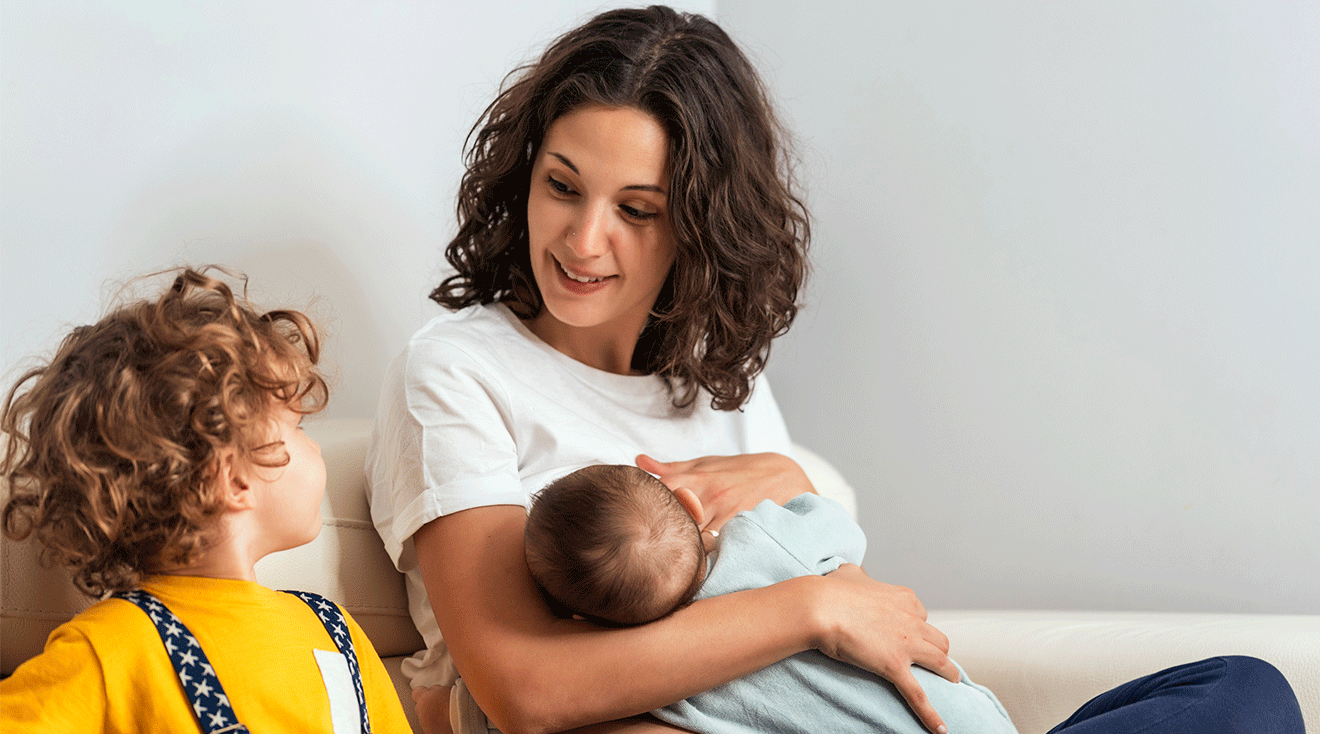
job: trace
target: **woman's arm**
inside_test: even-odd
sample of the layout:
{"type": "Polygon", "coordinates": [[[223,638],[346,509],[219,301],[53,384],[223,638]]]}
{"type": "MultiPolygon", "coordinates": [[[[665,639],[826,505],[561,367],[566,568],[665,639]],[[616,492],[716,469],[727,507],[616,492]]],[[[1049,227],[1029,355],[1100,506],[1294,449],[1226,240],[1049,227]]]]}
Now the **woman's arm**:
{"type": "Polygon", "coordinates": [[[793,579],[773,586],[699,601],[656,623],[627,629],[605,630],[583,622],[555,618],[542,602],[525,564],[523,548],[524,509],[519,506],[490,506],[463,511],[429,522],[415,534],[414,541],[425,586],[449,650],[471,693],[494,724],[507,734],[555,731],[635,715],[676,701],[814,647],[890,679],[933,731],[940,723],[908,670],[913,662],[956,680],[956,669],[947,658],[948,639],[924,621],[926,612],[910,591],[872,581],[860,573],[793,579]]]}

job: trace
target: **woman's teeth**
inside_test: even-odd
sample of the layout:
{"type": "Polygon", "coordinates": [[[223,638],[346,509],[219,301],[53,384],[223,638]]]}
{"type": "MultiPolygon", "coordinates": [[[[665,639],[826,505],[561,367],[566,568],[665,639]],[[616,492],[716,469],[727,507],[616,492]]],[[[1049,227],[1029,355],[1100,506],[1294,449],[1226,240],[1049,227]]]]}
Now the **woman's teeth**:
{"type": "Polygon", "coordinates": [[[601,277],[595,278],[580,276],[568,271],[562,264],[557,262],[562,272],[570,279],[582,283],[593,283],[602,281],[605,278],[601,277]]]}

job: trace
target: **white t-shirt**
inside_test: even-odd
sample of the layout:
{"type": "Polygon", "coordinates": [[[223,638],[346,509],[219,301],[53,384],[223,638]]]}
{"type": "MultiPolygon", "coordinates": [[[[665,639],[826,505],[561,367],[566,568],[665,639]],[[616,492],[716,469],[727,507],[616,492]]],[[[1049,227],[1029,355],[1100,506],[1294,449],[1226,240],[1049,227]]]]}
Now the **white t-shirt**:
{"type": "Polygon", "coordinates": [[[750,398],[738,411],[714,411],[704,390],[689,411],[676,411],[662,381],[656,376],[625,376],[597,370],[564,355],[535,336],[504,305],[495,304],[442,313],[416,333],[386,373],[367,462],[372,518],[393,561],[406,576],[412,616],[429,648],[404,663],[403,670],[415,686],[451,684],[456,677],[422,584],[411,537],[421,526],[441,516],[478,506],[528,505],[533,495],[552,480],[591,463],[631,464],[640,452],[662,461],[770,451],[791,455],[791,444],[781,415],[765,380],[758,378],[750,398]]]}

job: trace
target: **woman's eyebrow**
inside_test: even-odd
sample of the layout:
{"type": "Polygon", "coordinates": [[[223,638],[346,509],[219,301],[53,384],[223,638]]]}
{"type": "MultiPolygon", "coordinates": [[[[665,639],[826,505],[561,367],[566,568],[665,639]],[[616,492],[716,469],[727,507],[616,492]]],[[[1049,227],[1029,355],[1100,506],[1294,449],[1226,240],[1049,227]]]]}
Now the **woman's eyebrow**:
{"type": "MultiPolygon", "coordinates": [[[[621,191],[636,190],[654,192],[662,195],[667,196],[667,191],[663,188],[659,186],[650,184],[635,184],[622,187],[621,191]]],[[[576,175],[581,175],[580,171],[570,159],[559,153],[548,150],[548,154],[554,157],[560,161],[576,175]]]]}
{"type": "Polygon", "coordinates": [[[564,155],[554,152],[549,152],[550,155],[558,159],[575,174],[580,175],[580,171],[573,162],[564,155]]]}
{"type": "Polygon", "coordinates": [[[667,196],[667,192],[662,187],[654,185],[647,185],[638,184],[625,186],[622,190],[636,190],[652,192],[667,196]]]}

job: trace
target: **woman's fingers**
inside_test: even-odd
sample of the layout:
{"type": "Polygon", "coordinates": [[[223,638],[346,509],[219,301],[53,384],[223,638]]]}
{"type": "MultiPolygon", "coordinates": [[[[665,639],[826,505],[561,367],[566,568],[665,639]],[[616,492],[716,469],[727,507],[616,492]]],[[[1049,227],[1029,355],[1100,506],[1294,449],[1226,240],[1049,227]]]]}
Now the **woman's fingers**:
{"type": "Polygon", "coordinates": [[[928,730],[936,734],[947,734],[948,730],[941,717],[930,702],[926,694],[909,668],[905,670],[896,672],[894,678],[889,680],[895,687],[917,717],[928,730]]]}
{"type": "Polygon", "coordinates": [[[415,707],[415,711],[424,734],[452,734],[449,715],[450,686],[445,686],[413,687],[411,691],[415,707]]]}
{"type": "Polygon", "coordinates": [[[958,683],[962,677],[957,666],[947,654],[947,650],[913,661],[917,664],[953,683],[958,683]]]}
{"type": "Polygon", "coordinates": [[[845,564],[827,576],[841,584],[835,589],[841,594],[829,606],[836,614],[837,632],[821,646],[821,651],[837,659],[871,671],[893,684],[923,724],[933,732],[940,732],[943,722],[911,672],[912,664],[924,667],[953,682],[960,680],[957,668],[948,657],[949,642],[945,635],[927,622],[925,607],[910,589],[883,583],[870,578],[856,565],[845,564]]]}
{"type": "Polygon", "coordinates": [[[766,498],[781,504],[804,492],[814,491],[804,472],[793,460],[780,454],[764,453],[727,456],[707,456],[683,461],[661,462],[647,455],[639,455],[635,460],[638,467],[659,477],[660,481],[672,489],[684,487],[697,494],[707,514],[706,528],[717,530],[738,512],[754,507],[766,498]]]}
{"type": "Polygon", "coordinates": [[[641,454],[636,457],[636,465],[644,471],[659,476],[671,473],[675,470],[675,466],[681,463],[692,463],[690,462],[661,462],[645,454],[641,454]]]}

